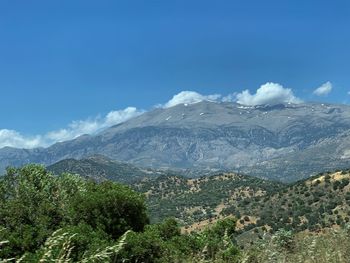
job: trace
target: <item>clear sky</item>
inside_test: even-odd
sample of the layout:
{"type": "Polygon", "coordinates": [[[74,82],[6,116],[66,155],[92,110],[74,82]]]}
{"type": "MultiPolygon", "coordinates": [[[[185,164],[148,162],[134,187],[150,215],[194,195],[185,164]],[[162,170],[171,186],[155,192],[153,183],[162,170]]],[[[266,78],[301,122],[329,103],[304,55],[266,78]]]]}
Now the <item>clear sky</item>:
{"type": "MultiPolygon", "coordinates": [[[[295,0],[217,1],[198,0],[144,1],[127,0],[123,1],[55,0],[35,1],[1,0],[0,5],[0,147],[6,145],[3,138],[16,135],[25,140],[63,129],[74,129],[74,125],[79,126],[79,120],[92,120],[104,125],[114,123],[106,121],[106,114],[132,106],[138,110],[129,109],[128,114],[150,109],[155,105],[165,103],[181,91],[195,91],[203,95],[218,94],[226,95],[239,93],[248,88],[253,95],[261,85],[270,82],[278,83],[292,90],[294,96],[305,101],[323,101],[343,103],[350,101],[350,1],[295,0]],[[327,87],[319,93],[313,91],[325,83],[327,87]]],[[[7,143],[12,146],[29,146],[22,143],[7,143]]]]}

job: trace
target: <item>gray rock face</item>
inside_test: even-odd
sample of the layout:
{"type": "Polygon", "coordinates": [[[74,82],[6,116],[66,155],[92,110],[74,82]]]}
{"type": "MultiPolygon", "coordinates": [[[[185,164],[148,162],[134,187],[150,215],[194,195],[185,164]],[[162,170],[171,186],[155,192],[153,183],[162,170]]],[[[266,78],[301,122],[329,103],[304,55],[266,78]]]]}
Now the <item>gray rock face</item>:
{"type": "Polygon", "coordinates": [[[56,144],[45,149],[24,150],[9,148],[0,149],[0,170],[9,165],[19,165],[30,162],[37,162],[45,164],[50,164],[66,158],[81,158],[94,154],[101,154],[116,160],[129,162],[143,167],[166,168],[178,168],[217,169],[232,170],[262,177],[274,178],[286,181],[293,181],[321,171],[346,167],[350,167],[350,107],[346,105],[320,104],[319,103],[271,105],[249,107],[233,103],[200,102],[195,104],[187,105],[179,105],[165,109],[156,109],[126,122],[109,128],[95,136],[84,135],[74,140],[56,144]]]}
{"type": "Polygon", "coordinates": [[[95,155],[88,158],[78,160],[74,159],[65,159],[47,167],[48,170],[57,175],[63,173],[69,173],[78,174],[82,176],[99,182],[107,180],[115,181],[131,185],[135,183],[139,182],[145,178],[149,178],[161,176],[168,176],[169,173],[167,171],[163,171],[148,169],[142,169],[129,164],[116,161],[110,159],[100,155],[95,155]]]}

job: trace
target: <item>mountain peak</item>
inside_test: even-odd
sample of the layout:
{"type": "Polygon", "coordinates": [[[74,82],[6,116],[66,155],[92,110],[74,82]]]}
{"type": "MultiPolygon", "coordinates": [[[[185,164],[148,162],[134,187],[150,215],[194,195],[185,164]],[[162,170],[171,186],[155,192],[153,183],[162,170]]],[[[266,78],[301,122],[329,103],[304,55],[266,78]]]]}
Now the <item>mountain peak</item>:
{"type": "Polygon", "coordinates": [[[350,158],[350,107],[346,105],[339,105],[320,103],[282,104],[249,106],[228,102],[215,102],[203,101],[192,104],[180,104],[173,107],[155,109],[125,122],[107,129],[94,136],[82,136],[74,140],[56,144],[46,149],[34,150],[11,150],[11,159],[7,148],[0,151],[0,168],[4,169],[7,165],[17,165],[29,162],[35,162],[50,164],[66,158],[84,158],[96,154],[101,154],[113,159],[145,167],[180,169],[232,170],[263,177],[277,178],[286,181],[293,181],[321,171],[345,167],[349,166],[350,158]]]}

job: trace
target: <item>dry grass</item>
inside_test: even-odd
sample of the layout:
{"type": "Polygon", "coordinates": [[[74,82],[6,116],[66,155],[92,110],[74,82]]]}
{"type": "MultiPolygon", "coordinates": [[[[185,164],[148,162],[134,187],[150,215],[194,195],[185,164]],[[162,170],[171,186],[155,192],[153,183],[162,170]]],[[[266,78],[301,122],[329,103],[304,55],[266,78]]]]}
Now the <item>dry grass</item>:
{"type": "Polygon", "coordinates": [[[350,262],[350,228],[348,227],[344,229],[328,229],[318,233],[312,233],[308,232],[300,233],[294,236],[288,236],[287,231],[284,232],[286,242],[278,233],[271,238],[263,240],[255,246],[243,252],[241,262],[244,263],[283,263],[346,263],[350,262]]]}
{"type": "MultiPolygon", "coordinates": [[[[74,236],[64,232],[61,230],[56,230],[47,240],[43,248],[42,255],[38,262],[41,263],[53,262],[58,263],[71,263],[76,262],[71,259],[71,253],[74,247],[71,241],[74,236]]],[[[112,259],[117,256],[125,244],[126,236],[132,231],[127,231],[119,240],[115,245],[106,247],[96,252],[92,255],[85,257],[77,263],[105,263],[112,262],[112,259]]],[[[26,255],[24,255],[17,260],[13,259],[1,260],[0,258],[0,263],[10,262],[23,263],[28,262],[26,255]]]]}

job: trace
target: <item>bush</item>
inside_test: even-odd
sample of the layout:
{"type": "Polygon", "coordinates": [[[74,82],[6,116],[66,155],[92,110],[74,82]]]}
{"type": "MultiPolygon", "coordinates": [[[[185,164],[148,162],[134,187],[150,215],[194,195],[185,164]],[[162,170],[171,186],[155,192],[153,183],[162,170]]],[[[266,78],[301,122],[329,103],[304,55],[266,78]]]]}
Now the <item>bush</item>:
{"type": "Polygon", "coordinates": [[[128,230],[141,231],[148,222],[144,200],[142,196],[129,188],[116,183],[108,182],[99,184],[87,181],[78,176],[66,174],[57,177],[48,172],[45,168],[39,165],[28,165],[18,169],[8,168],[4,177],[0,179],[0,227],[5,228],[0,233],[0,240],[9,240],[8,245],[0,251],[0,258],[7,258],[20,255],[25,253],[32,254],[39,249],[53,232],[62,228],[76,237],[72,240],[80,252],[76,252],[78,257],[86,250],[91,248],[89,244],[97,244],[98,239],[108,243],[111,239],[116,240],[128,230]]]}
{"type": "Polygon", "coordinates": [[[143,197],[139,194],[133,191],[128,187],[116,183],[108,182],[104,182],[100,184],[90,182],[87,186],[85,191],[76,196],[72,201],[71,208],[72,206],[71,219],[73,224],[77,224],[82,222],[87,224],[96,230],[102,230],[114,239],[118,238],[128,230],[138,231],[142,231],[145,225],[149,222],[143,197]]]}
{"type": "Polygon", "coordinates": [[[281,229],[277,231],[276,232],[273,237],[273,241],[279,248],[284,249],[290,251],[294,248],[295,243],[294,242],[293,235],[291,231],[283,230],[285,229],[281,229]]]}
{"type": "Polygon", "coordinates": [[[148,217],[143,196],[120,184],[109,182],[97,183],[85,180],[78,176],[67,174],[55,176],[46,171],[44,167],[36,165],[30,165],[17,169],[8,169],[6,175],[0,179],[0,233],[0,240],[10,241],[0,249],[0,259],[22,256],[22,262],[151,262],[183,262],[184,260],[197,262],[204,258],[212,262],[237,262],[239,252],[234,242],[236,219],[228,218],[217,221],[214,225],[199,233],[185,235],[181,234],[180,227],[175,219],[167,219],[158,224],[148,225],[148,217]]]}
{"type": "MultiPolygon", "coordinates": [[[[58,183],[59,179],[47,172],[44,167],[37,165],[28,165],[20,169],[9,168],[0,182],[1,187],[0,200],[0,225],[7,229],[3,233],[9,241],[9,250],[7,256],[19,255],[27,251],[33,251],[43,244],[47,237],[63,223],[66,219],[65,210],[67,199],[62,193],[58,183]]],[[[2,256],[5,249],[1,253],[2,256]]]]}
{"type": "Polygon", "coordinates": [[[162,223],[146,226],[144,232],[137,233],[133,232],[128,235],[123,249],[118,257],[117,262],[122,262],[126,261],[131,262],[177,262],[181,259],[188,257],[193,253],[200,251],[200,245],[195,236],[189,235],[181,235],[179,226],[174,219],[165,219],[162,223]]]}
{"type": "Polygon", "coordinates": [[[238,258],[238,250],[236,246],[233,241],[235,241],[233,237],[235,232],[236,220],[233,218],[226,218],[216,222],[213,226],[204,230],[204,231],[199,234],[199,239],[201,240],[202,252],[206,259],[213,259],[230,260],[231,263],[238,258]]]}

